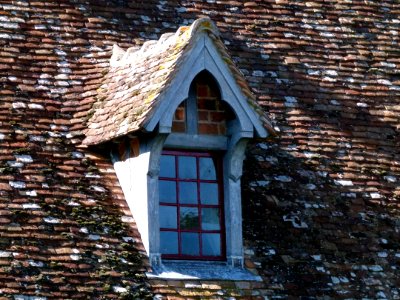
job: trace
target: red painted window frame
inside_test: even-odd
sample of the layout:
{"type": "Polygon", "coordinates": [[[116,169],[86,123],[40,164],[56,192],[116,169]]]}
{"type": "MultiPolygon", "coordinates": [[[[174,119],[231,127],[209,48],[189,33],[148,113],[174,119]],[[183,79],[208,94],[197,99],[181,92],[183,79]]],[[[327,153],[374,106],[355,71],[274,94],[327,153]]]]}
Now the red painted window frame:
{"type": "Polygon", "coordinates": [[[173,232],[178,232],[178,254],[161,254],[161,257],[166,259],[191,260],[199,260],[222,261],[226,260],[226,244],[225,221],[223,199],[223,183],[222,160],[222,154],[218,152],[170,150],[163,150],[161,155],[170,155],[175,156],[175,178],[167,177],[159,177],[159,181],[165,180],[179,182],[196,182],[198,187],[197,190],[197,204],[181,204],[178,202],[179,194],[179,184],[176,184],[176,203],[159,202],[159,206],[168,206],[177,207],[177,229],[164,228],[160,228],[160,231],[173,232]],[[220,233],[221,256],[212,256],[202,255],[202,233],[220,233]],[[189,229],[180,229],[180,207],[197,207],[199,212],[199,228],[191,230],[189,229]],[[196,256],[180,254],[182,246],[181,241],[181,232],[188,232],[199,233],[199,250],[200,254],[196,256]],[[182,179],[178,178],[178,156],[196,157],[196,167],[197,179],[182,179]],[[218,208],[219,210],[220,230],[201,230],[201,208],[218,208]],[[211,183],[218,183],[218,204],[214,205],[204,204],[200,204],[200,182],[211,183]],[[199,178],[199,157],[209,157],[213,159],[215,164],[217,180],[205,180],[199,178]]]}

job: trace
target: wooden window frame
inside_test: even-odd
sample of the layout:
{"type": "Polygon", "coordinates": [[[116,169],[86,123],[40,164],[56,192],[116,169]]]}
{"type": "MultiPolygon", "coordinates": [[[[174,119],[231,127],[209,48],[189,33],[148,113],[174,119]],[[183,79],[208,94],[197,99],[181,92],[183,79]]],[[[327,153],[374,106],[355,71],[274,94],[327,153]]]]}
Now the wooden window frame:
{"type": "Polygon", "coordinates": [[[176,181],[176,203],[164,202],[159,202],[159,206],[177,207],[177,229],[165,228],[160,228],[160,232],[177,232],[178,236],[178,254],[161,254],[162,259],[195,260],[220,261],[226,261],[226,241],[224,208],[223,191],[222,153],[214,152],[208,152],[172,150],[163,150],[162,155],[170,155],[175,157],[175,178],[169,177],[159,177],[159,181],[176,181]],[[196,229],[180,229],[180,207],[191,207],[198,208],[199,215],[199,227],[196,229]],[[208,233],[218,233],[220,236],[220,255],[216,256],[202,255],[202,234],[206,234],[208,233]],[[179,203],[179,182],[197,182],[197,204],[179,203]],[[199,255],[188,255],[182,254],[182,245],[181,234],[182,232],[199,233],[199,255]],[[196,179],[183,179],[179,178],[179,167],[177,158],[183,156],[196,158],[196,179]],[[205,230],[201,228],[202,221],[201,210],[203,208],[219,208],[219,230],[205,230]],[[218,183],[218,204],[202,204],[200,201],[200,182],[209,183],[218,183]],[[199,172],[199,157],[209,157],[213,159],[215,163],[216,173],[216,180],[212,180],[200,179],[199,172]]]}

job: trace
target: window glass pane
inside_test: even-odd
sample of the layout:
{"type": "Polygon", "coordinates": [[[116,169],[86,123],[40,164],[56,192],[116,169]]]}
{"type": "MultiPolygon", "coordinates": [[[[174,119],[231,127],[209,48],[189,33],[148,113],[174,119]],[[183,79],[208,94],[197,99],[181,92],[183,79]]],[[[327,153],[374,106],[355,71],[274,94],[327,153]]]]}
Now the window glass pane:
{"type": "Polygon", "coordinates": [[[202,234],[202,254],[205,256],[221,256],[221,243],[220,234],[216,233],[206,233],[202,234]]]}
{"type": "Polygon", "coordinates": [[[160,234],[160,241],[161,253],[164,254],[178,254],[178,233],[176,232],[171,232],[161,231],[160,234]]]}
{"type": "Polygon", "coordinates": [[[189,230],[198,229],[199,227],[199,217],[198,208],[196,207],[180,207],[180,229],[183,230],[189,230]]]}
{"type": "Polygon", "coordinates": [[[175,157],[170,155],[162,155],[160,159],[160,172],[159,176],[162,177],[176,178],[175,166],[175,157]]]}
{"type": "Polygon", "coordinates": [[[196,158],[194,157],[179,156],[178,158],[179,178],[182,179],[195,179],[197,178],[196,165],[196,158]]]}
{"type": "Polygon", "coordinates": [[[206,204],[217,205],[218,203],[218,184],[214,183],[200,183],[200,199],[202,204],[206,204]]]}
{"type": "Polygon", "coordinates": [[[216,173],[213,159],[208,157],[204,158],[200,158],[199,163],[200,175],[200,179],[207,180],[216,180],[216,173]]]}
{"type": "Polygon", "coordinates": [[[195,182],[180,182],[179,185],[179,202],[185,204],[197,204],[197,183],[195,182]]]}
{"type": "Polygon", "coordinates": [[[202,211],[202,230],[220,230],[219,210],[218,208],[203,208],[202,211]]]}
{"type": "Polygon", "coordinates": [[[176,203],[176,183],[173,181],[168,181],[160,180],[159,183],[159,201],[161,202],[172,203],[176,203]]]}
{"type": "Polygon", "coordinates": [[[198,256],[199,254],[199,234],[195,233],[182,233],[181,236],[181,248],[182,254],[187,255],[198,256]]]}
{"type": "Polygon", "coordinates": [[[175,229],[177,228],[177,207],[173,206],[166,206],[160,205],[159,216],[160,224],[160,228],[164,228],[175,229]]]}

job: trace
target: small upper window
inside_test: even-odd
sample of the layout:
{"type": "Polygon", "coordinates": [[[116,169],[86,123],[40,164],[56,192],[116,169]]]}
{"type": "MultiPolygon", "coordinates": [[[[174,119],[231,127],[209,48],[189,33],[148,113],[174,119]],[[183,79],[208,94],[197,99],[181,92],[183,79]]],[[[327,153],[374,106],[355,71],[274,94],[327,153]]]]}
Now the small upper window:
{"type": "Polygon", "coordinates": [[[232,110],[221,98],[218,85],[212,75],[206,71],[201,71],[195,78],[192,83],[190,91],[190,96],[187,100],[182,102],[177,108],[175,112],[172,124],[172,132],[177,133],[201,134],[210,135],[225,135],[226,133],[227,122],[236,118],[232,110]]]}
{"type": "Polygon", "coordinates": [[[219,260],[225,259],[225,237],[224,230],[221,179],[221,162],[217,153],[201,152],[163,151],[160,162],[159,188],[160,230],[161,253],[163,258],[182,259],[196,259],[219,260]]]}

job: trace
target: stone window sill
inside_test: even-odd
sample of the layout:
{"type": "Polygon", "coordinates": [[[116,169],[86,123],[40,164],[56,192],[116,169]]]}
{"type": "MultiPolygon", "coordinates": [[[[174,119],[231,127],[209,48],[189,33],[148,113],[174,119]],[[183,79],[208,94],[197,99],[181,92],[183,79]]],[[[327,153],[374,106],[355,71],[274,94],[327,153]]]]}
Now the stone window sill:
{"type": "Polygon", "coordinates": [[[209,280],[221,280],[244,281],[262,281],[261,277],[252,273],[247,269],[229,266],[225,263],[219,262],[213,262],[181,261],[176,261],[170,260],[168,261],[163,261],[161,265],[153,267],[153,271],[146,274],[148,278],[157,279],[192,280],[192,279],[209,280]]]}

